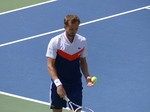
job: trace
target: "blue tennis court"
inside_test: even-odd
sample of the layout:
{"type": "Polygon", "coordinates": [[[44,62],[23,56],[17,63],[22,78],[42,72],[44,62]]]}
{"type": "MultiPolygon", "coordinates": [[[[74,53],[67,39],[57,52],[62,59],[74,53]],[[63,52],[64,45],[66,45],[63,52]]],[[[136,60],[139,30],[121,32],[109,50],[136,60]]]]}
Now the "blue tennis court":
{"type": "MultiPolygon", "coordinates": [[[[97,0],[93,1],[81,0],[72,1],[66,0],[58,0],[51,2],[44,2],[43,4],[37,5],[32,4],[32,6],[23,8],[18,10],[6,11],[0,12],[0,28],[1,26],[0,35],[0,88],[0,95],[11,96],[19,96],[27,98],[26,100],[31,100],[33,99],[47,105],[49,102],[49,91],[50,77],[46,69],[47,60],[45,56],[48,43],[51,38],[63,32],[64,32],[63,25],[63,18],[69,14],[75,14],[79,16],[81,20],[81,24],[78,33],[86,37],[88,42],[89,54],[87,58],[90,75],[98,77],[98,80],[94,87],[90,88],[86,87],[85,81],[83,77],[83,105],[91,108],[96,112],[150,112],[150,36],[150,0],[128,0],[124,1],[116,0],[107,0],[103,1],[97,0]]],[[[0,105],[3,104],[4,100],[0,101],[0,105]]],[[[41,108],[50,108],[48,106],[41,108]]],[[[4,109],[1,111],[6,111],[4,108],[0,107],[4,109]]],[[[12,4],[18,4],[13,2],[12,2],[12,4]]],[[[1,99],[4,96],[0,96],[1,99]]],[[[14,112],[10,110],[9,112],[14,112]]],[[[21,110],[17,111],[21,112],[21,110]]]]}

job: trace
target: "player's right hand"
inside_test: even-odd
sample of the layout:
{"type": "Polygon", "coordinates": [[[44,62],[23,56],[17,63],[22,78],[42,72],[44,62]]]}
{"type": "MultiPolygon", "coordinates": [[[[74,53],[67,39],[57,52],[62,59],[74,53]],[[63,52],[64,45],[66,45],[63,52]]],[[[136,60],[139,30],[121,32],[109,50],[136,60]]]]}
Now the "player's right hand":
{"type": "Polygon", "coordinates": [[[62,99],[66,94],[66,92],[62,85],[59,85],[57,88],[57,93],[62,99]]]}

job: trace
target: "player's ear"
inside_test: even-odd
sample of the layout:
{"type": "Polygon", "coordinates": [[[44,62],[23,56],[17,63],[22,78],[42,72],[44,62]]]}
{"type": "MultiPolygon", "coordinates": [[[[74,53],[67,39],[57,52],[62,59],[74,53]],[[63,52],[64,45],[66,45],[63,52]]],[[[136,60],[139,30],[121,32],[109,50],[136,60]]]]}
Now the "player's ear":
{"type": "Polygon", "coordinates": [[[65,30],[67,27],[67,25],[64,25],[65,30]]]}

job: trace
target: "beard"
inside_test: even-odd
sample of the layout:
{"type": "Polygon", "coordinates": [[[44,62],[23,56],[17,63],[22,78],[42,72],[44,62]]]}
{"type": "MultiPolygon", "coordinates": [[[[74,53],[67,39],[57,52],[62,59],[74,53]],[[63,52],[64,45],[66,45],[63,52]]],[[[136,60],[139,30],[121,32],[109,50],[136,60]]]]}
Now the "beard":
{"type": "Polygon", "coordinates": [[[75,37],[75,34],[68,34],[68,36],[73,37],[75,37]]]}
{"type": "Polygon", "coordinates": [[[69,37],[73,37],[74,39],[75,35],[76,34],[71,34],[67,33],[67,34],[69,37]]]}

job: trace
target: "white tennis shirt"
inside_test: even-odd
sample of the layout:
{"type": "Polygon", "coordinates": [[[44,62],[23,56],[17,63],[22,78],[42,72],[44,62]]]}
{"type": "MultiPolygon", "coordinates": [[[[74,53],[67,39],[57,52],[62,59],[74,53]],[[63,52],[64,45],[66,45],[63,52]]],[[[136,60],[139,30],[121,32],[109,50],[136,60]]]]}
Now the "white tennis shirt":
{"type": "Polygon", "coordinates": [[[48,45],[46,56],[47,57],[48,57],[56,59],[57,54],[66,59],[70,61],[72,61],[77,58],[82,57],[86,57],[88,53],[87,52],[87,45],[86,38],[80,35],[76,34],[72,43],[70,43],[70,42],[66,36],[65,32],[51,39],[48,45]]]}
{"type": "Polygon", "coordinates": [[[80,57],[86,57],[88,53],[87,50],[87,45],[86,38],[78,34],[76,34],[72,43],[70,43],[70,42],[66,36],[66,32],[63,33],[57,36],[52,38],[49,43],[48,46],[46,54],[46,57],[49,57],[55,59],[55,68],[57,72],[57,74],[62,83],[71,84],[79,82],[81,82],[81,77],[82,75],[80,71],[80,57]]]}

